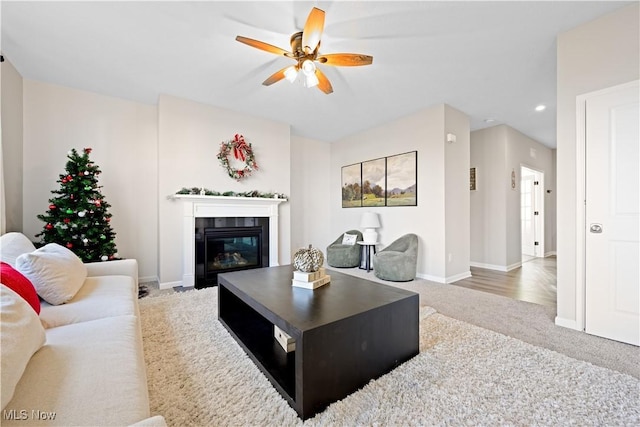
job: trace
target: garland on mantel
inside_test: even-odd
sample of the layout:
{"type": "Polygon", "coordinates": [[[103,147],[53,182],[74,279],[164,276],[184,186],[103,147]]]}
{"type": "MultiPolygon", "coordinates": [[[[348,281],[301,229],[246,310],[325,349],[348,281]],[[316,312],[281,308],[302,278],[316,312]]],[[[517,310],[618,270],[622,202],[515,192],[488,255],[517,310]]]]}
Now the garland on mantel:
{"type": "Polygon", "coordinates": [[[205,188],[194,187],[188,188],[184,187],[175,193],[178,195],[197,195],[214,196],[237,197],[266,198],[283,199],[288,200],[288,198],[285,194],[273,192],[265,193],[256,190],[244,192],[236,192],[232,191],[220,192],[210,190],[205,188]]]}

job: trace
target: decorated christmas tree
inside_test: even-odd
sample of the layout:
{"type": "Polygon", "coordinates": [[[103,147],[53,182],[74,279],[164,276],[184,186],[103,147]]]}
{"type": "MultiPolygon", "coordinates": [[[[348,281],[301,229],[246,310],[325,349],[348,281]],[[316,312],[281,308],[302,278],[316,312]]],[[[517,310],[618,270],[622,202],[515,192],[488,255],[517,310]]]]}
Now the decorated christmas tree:
{"type": "Polygon", "coordinates": [[[100,191],[102,187],[98,185],[98,175],[102,172],[89,158],[92,148],[84,148],[81,155],[74,148],[69,152],[66,167],[66,172],[59,177],[60,189],[51,191],[55,196],[49,200],[49,208],[45,214],[37,215],[39,219],[45,222],[44,230],[35,237],[42,236],[42,243],[57,243],[70,249],[84,262],[107,261],[117,257],[116,248],[114,241],[115,234],[110,224],[112,215],[108,211],[110,206],[105,200],[100,191]]]}

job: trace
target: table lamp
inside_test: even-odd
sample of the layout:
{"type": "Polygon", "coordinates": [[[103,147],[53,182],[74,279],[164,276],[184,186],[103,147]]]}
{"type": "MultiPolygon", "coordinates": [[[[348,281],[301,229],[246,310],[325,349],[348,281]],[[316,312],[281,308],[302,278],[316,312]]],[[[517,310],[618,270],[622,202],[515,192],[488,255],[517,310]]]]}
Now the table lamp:
{"type": "Polygon", "coordinates": [[[380,227],[380,223],[379,218],[377,213],[370,212],[366,212],[362,215],[360,226],[364,228],[363,235],[363,241],[367,243],[376,243],[377,241],[378,233],[374,230],[380,227]]]}

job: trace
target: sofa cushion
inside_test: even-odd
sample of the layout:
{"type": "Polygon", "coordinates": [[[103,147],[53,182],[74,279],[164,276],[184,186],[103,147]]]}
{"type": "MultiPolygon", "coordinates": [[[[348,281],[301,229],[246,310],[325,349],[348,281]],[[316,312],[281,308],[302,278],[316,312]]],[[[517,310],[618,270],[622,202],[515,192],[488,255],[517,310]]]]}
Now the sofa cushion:
{"type": "Polygon", "coordinates": [[[1,285],[0,296],[0,325],[1,403],[3,410],[12,398],[17,385],[34,353],[45,344],[45,332],[38,316],[27,302],[14,291],[5,285],[1,285]]]}
{"type": "Polygon", "coordinates": [[[80,289],[73,298],[63,305],[53,305],[43,302],[40,317],[45,328],[49,328],[108,317],[123,315],[138,315],[137,290],[133,278],[126,276],[100,276],[98,277],[88,277],[80,289]]]}
{"type": "Polygon", "coordinates": [[[7,406],[7,410],[26,410],[30,415],[32,410],[57,413],[54,420],[29,419],[28,423],[18,420],[3,420],[2,427],[15,425],[44,426],[123,426],[135,423],[150,416],[146,376],[139,320],[134,316],[119,316],[63,326],[47,330],[47,343],[32,358],[27,369],[18,384],[13,398],[7,406]]]}
{"type": "Polygon", "coordinates": [[[51,243],[32,252],[20,255],[16,260],[16,268],[32,282],[39,296],[49,303],[55,305],[63,304],[71,299],[82,286],[87,275],[87,270],[81,260],[70,250],[55,243],[51,243]]]}
{"type": "Polygon", "coordinates": [[[25,253],[33,252],[36,248],[33,244],[24,234],[16,232],[10,232],[0,236],[0,260],[9,264],[15,267],[15,264],[17,257],[25,253]]]}
{"type": "Polygon", "coordinates": [[[11,265],[4,262],[0,262],[0,282],[5,285],[21,296],[34,310],[38,315],[40,312],[41,306],[39,297],[32,283],[23,275],[18,271],[14,269],[11,265]]]}

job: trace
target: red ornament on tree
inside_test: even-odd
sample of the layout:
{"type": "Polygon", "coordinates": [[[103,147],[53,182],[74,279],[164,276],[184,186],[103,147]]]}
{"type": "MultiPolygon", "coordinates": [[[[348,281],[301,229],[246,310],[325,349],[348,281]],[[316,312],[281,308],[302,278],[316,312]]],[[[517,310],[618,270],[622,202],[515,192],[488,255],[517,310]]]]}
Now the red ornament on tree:
{"type": "Polygon", "coordinates": [[[110,217],[105,217],[105,221],[108,222],[110,222],[111,217],[110,219],[110,217]]]}
{"type": "Polygon", "coordinates": [[[72,181],[73,179],[74,178],[70,175],[69,175],[66,177],[67,181],[72,181]]]}
{"type": "Polygon", "coordinates": [[[95,202],[95,206],[98,207],[102,206],[101,205],[101,201],[100,200],[96,200],[95,202]]]}
{"type": "Polygon", "coordinates": [[[66,222],[67,224],[70,223],[70,219],[69,218],[66,218],[63,220],[65,224],[66,222]]]}
{"type": "Polygon", "coordinates": [[[56,209],[56,205],[54,204],[50,204],[49,207],[49,209],[53,210],[56,209]]]}
{"type": "Polygon", "coordinates": [[[73,246],[73,244],[71,243],[67,243],[66,246],[67,248],[71,249],[73,246]]]}
{"type": "Polygon", "coordinates": [[[49,230],[53,229],[53,225],[49,223],[48,224],[47,223],[45,227],[48,231],[49,230]]]}

